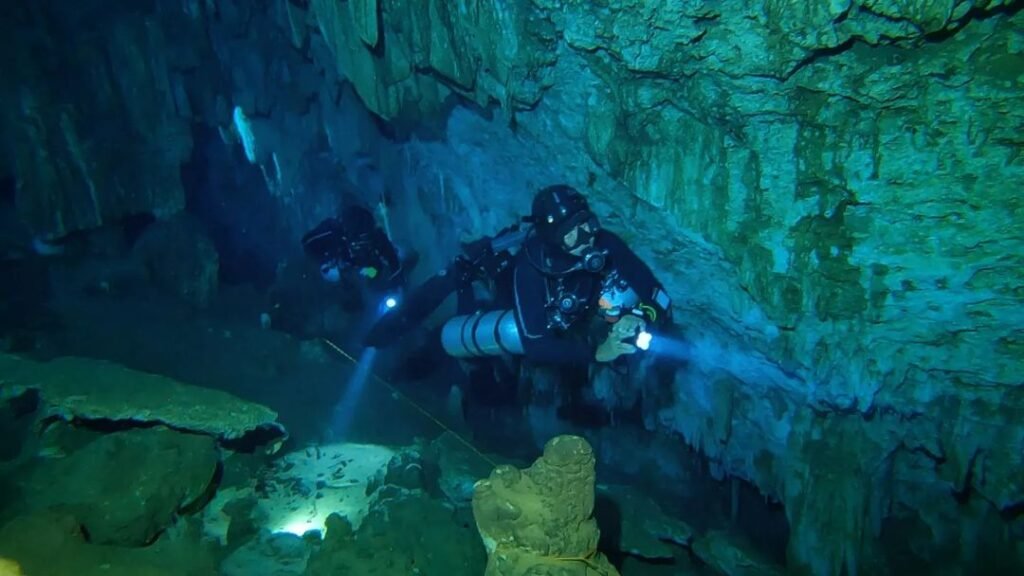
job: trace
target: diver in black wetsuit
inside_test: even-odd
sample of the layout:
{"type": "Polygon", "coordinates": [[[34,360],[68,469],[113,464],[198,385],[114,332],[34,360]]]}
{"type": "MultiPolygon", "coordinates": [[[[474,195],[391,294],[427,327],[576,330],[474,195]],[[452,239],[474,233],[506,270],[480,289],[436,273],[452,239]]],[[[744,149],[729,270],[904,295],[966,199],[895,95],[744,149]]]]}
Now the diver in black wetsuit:
{"type": "Polygon", "coordinates": [[[459,293],[459,315],[445,323],[441,331],[441,343],[448,354],[462,359],[496,356],[522,356],[536,363],[585,365],[594,362],[611,362],[625,354],[634,354],[636,337],[650,325],[669,322],[671,301],[649,268],[614,234],[602,228],[583,195],[572,187],[560,185],[543,188],[533,200],[530,229],[512,227],[491,238],[485,238],[466,247],[466,253],[445,270],[414,290],[400,307],[384,316],[370,332],[364,343],[372,347],[384,347],[422,321],[453,292],[459,293]],[[473,283],[483,281],[492,285],[494,297],[482,304],[473,299],[473,283]]]}
{"type": "Polygon", "coordinates": [[[533,200],[532,213],[535,233],[528,239],[517,257],[514,269],[515,312],[524,356],[532,361],[549,364],[584,364],[613,361],[623,355],[636,352],[635,337],[650,325],[661,325],[670,319],[671,301],[649,267],[615,234],[602,228],[583,195],[569,186],[560,185],[542,189],[533,200]],[[601,317],[608,326],[595,330],[589,320],[601,317]]]}
{"type": "Polygon", "coordinates": [[[306,254],[318,262],[321,275],[324,280],[331,283],[340,283],[346,275],[360,278],[366,286],[377,292],[399,290],[404,280],[404,270],[397,251],[385,232],[377,225],[371,212],[362,206],[352,205],[343,209],[341,218],[327,218],[303,236],[302,243],[306,254]]]}
{"type": "MultiPolygon", "coordinates": [[[[467,381],[463,407],[513,404],[521,391],[519,379],[521,361],[560,368],[562,381],[585,383],[591,363],[609,363],[644,348],[643,337],[651,338],[649,328],[660,329],[670,321],[671,301],[651,270],[617,235],[602,229],[582,193],[563,185],[544,188],[535,196],[531,215],[532,227],[513,226],[463,247],[465,251],[444,270],[410,292],[403,303],[383,316],[364,339],[365,346],[379,348],[392,344],[428,317],[451,293],[457,293],[458,313],[430,336],[427,345],[406,358],[404,377],[420,378],[441,366],[443,354],[457,359],[467,381]],[[481,291],[488,297],[482,300],[476,298],[481,291]]],[[[568,385],[569,395],[578,398],[584,386],[568,385]]]]}

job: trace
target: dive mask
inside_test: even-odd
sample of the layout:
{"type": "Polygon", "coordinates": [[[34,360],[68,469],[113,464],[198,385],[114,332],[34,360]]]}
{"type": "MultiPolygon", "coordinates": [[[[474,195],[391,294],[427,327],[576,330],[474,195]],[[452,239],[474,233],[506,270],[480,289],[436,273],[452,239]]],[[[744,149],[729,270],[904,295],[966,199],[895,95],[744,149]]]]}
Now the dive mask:
{"type": "Polygon", "coordinates": [[[592,213],[587,210],[581,210],[569,218],[557,227],[556,236],[564,251],[570,252],[581,246],[590,244],[596,236],[600,229],[600,225],[597,219],[592,213]],[[574,228],[576,231],[576,236],[571,246],[565,242],[565,238],[574,228]]]}

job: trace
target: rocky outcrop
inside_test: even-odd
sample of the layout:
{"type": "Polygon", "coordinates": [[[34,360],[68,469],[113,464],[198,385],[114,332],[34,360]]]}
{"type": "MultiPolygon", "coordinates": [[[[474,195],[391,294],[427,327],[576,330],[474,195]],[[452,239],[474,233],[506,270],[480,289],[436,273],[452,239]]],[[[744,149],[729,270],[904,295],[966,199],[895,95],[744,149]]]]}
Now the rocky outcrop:
{"type": "Polygon", "coordinates": [[[703,562],[714,569],[718,573],[728,576],[782,576],[785,572],[760,557],[742,542],[738,542],[728,533],[715,531],[708,534],[696,540],[693,545],[693,552],[703,562]]]}
{"type": "Polygon", "coordinates": [[[529,6],[513,3],[471,2],[459,5],[402,2],[398,0],[360,0],[343,4],[326,0],[313,0],[309,5],[311,19],[329,49],[339,73],[351,81],[370,110],[388,120],[413,119],[418,121],[443,111],[444,100],[455,92],[483,105],[497,100],[510,110],[533,107],[553,80],[549,76],[557,34],[553,23],[529,6]]]}
{"type": "Polygon", "coordinates": [[[215,440],[209,436],[185,434],[165,429],[154,428],[119,432],[102,436],[61,459],[45,461],[36,467],[27,482],[25,504],[33,510],[50,510],[73,515],[92,543],[126,546],[143,546],[151,543],[171,525],[181,510],[200,504],[211,487],[220,457],[215,440]]]}
{"type": "Polygon", "coordinates": [[[0,91],[0,119],[6,127],[0,141],[4,157],[0,164],[0,172],[17,178],[17,211],[35,238],[49,239],[117,222],[126,215],[149,212],[163,218],[182,210],[186,201],[178,170],[190,153],[192,145],[187,96],[175,82],[174,55],[164,50],[171,42],[159,16],[135,11],[114,12],[87,2],[74,7],[43,2],[13,7],[0,28],[4,52],[11,55],[6,68],[7,81],[0,91]]]}
{"type": "Polygon", "coordinates": [[[119,423],[126,426],[162,424],[175,429],[208,434],[224,441],[252,440],[275,453],[287,436],[274,411],[261,405],[248,402],[219,390],[188,385],[166,377],[132,370],[114,363],[86,358],[65,357],[48,362],[40,362],[5,354],[0,356],[0,401],[37,393],[40,401],[41,419],[60,419],[65,421],[119,423]]]}
{"type": "Polygon", "coordinates": [[[594,455],[588,443],[580,437],[560,436],[550,440],[545,447],[544,455],[523,471],[507,465],[497,467],[488,478],[477,483],[473,498],[473,511],[477,526],[488,553],[487,576],[525,574],[566,575],[594,573],[612,575],[619,573],[597,549],[600,532],[593,517],[595,494],[594,455]]]}
{"type": "Polygon", "coordinates": [[[689,546],[694,537],[694,530],[684,522],[665,514],[658,503],[638,489],[623,485],[599,485],[597,487],[597,498],[595,514],[599,523],[613,537],[609,538],[602,535],[602,548],[606,542],[611,550],[649,560],[672,560],[675,553],[674,546],[689,546]]]}
{"type": "Polygon", "coordinates": [[[333,514],[327,520],[327,529],[323,543],[311,556],[305,574],[309,576],[328,576],[347,573],[374,574],[479,574],[484,564],[483,551],[467,519],[458,518],[444,503],[421,494],[386,486],[381,489],[380,499],[374,506],[358,530],[354,530],[341,515],[333,514]]]}
{"type": "MultiPolygon", "coordinates": [[[[33,576],[58,576],[62,574],[76,574],[84,576],[122,575],[145,576],[205,576],[216,573],[214,556],[210,551],[194,545],[185,538],[163,538],[153,545],[142,548],[130,548],[92,544],[88,542],[79,525],[72,516],[54,513],[40,513],[18,517],[0,528],[0,553],[18,559],[25,574],[33,576]]],[[[7,568],[8,560],[0,563],[0,569],[7,568]]],[[[21,572],[13,572],[11,576],[17,576],[21,572]]]]}

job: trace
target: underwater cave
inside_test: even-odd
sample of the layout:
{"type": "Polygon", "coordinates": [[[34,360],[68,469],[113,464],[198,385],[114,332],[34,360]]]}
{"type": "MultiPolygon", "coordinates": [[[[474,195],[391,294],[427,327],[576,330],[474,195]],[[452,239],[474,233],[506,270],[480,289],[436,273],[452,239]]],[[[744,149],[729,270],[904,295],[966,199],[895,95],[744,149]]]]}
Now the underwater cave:
{"type": "Polygon", "coordinates": [[[836,575],[1024,573],[1024,136],[1024,1],[872,2],[463,0],[148,0],[42,1],[11,6],[0,25],[7,61],[0,97],[0,432],[0,574],[32,576],[100,573],[199,576],[371,574],[836,575]]]}

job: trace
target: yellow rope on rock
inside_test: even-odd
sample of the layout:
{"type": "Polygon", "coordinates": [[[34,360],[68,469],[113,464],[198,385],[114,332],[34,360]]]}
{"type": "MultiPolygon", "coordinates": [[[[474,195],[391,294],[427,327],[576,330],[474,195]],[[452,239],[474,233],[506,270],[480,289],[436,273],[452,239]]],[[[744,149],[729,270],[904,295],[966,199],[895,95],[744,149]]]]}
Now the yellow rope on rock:
{"type": "Polygon", "coordinates": [[[585,564],[585,575],[587,569],[593,570],[601,576],[607,576],[607,572],[597,565],[592,559],[598,554],[598,550],[594,548],[585,555],[578,557],[543,556],[542,558],[557,562],[577,562],[585,564]]]}
{"type": "MultiPolygon", "coordinates": [[[[598,554],[597,548],[592,549],[583,556],[551,556],[538,554],[528,549],[518,548],[512,548],[523,555],[533,557],[537,563],[546,565],[567,563],[571,562],[584,564],[584,576],[591,570],[592,570],[600,576],[609,576],[607,571],[595,562],[594,559],[598,554]]],[[[498,545],[503,548],[507,551],[510,547],[506,545],[498,545]]],[[[495,554],[499,553],[496,549],[495,554]]]]}

